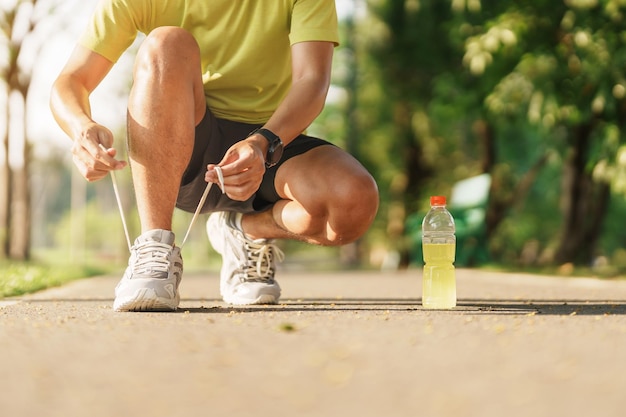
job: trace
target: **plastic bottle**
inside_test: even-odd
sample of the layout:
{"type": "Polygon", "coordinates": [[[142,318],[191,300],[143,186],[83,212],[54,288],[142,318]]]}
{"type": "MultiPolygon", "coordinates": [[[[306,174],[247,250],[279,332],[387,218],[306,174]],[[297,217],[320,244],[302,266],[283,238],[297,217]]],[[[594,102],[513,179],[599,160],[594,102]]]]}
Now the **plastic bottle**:
{"type": "Polygon", "coordinates": [[[431,207],[422,223],[422,243],[424,264],[422,302],[423,308],[434,309],[449,309],[456,306],[456,283],[454,262],[456,248],[455,225],[453,217],[447,209],[445,196],[431,196],[430,201],[431,207]]]}

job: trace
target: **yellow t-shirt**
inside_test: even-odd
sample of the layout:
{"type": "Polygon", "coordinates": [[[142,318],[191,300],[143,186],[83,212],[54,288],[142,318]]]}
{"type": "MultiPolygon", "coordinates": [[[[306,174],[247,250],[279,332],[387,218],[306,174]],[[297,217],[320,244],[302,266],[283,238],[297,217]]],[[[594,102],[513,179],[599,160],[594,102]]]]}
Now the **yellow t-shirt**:
{"type": "Polygon", "coordinates": [[[155,28],[163,26],[177,26],[185,29],[192,34],[200,46],[204,88],[208,106],[217,117],[250,123],[264,123],[270,117],[286,94],[291,85],[291,60],[290,45],[305,41],[328,41],[338,44],[337,20],[334,0],[101,0],[78,43],[115,63],[136,38],[138,31],[147,34],[155,28]]]}

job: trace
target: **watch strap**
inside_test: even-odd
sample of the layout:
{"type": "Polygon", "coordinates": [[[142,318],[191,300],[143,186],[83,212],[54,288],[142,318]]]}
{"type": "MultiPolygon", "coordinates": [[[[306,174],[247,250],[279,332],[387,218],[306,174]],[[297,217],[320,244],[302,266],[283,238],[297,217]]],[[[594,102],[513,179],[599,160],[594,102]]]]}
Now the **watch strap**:
{"type": "Polygon", "coordinates": [[[270,144],[278,143],[278,142],[282,143],[282,141],[278,135],[274,134],[271,130],[264,128],[258,128],[253,131],[250,135],[257,134],[257,133],[263,136],[267,139],[270,144]]]}

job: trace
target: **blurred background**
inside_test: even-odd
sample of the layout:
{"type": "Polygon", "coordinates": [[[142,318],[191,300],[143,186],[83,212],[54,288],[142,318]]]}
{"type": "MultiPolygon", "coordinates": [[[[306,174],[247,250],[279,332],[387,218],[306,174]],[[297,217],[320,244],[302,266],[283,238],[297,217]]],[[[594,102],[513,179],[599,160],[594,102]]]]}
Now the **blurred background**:
{"type": "MultiPolygon", "coordinates": [[[[626,200],[626,0],[337,0],[342,43],[335,52],[333,83],[326,108],[308,132],[339,144],[357,157],[377,179],[381,197],[379,214],[369,233],[357,243],[340,248],[313,248],[292,242],[280,243],[288,255],[286,268],[377,268],[391,270],[421,265],[420,228],[430,195],[446,195],[457,224],[457,266],[494,268],[617,277],[626,272],[626,232],[623,227],[626,200]]],[[[16,262],[97,266],[93,271],[125,267],[128,251],[110,179],[87,184],[74,169],[69,151],[71,143],[54,122],[48,107],[50,86],[62,67],[97,0],[0,0],[0,260],[5,269],[16,262]]],[[[126,98],[131,84],[131,65],[141,36],[92,96],[93,117],[116,133],[118,149],[125,149],[126,98]]],[[[217,268],[220,262],[206,240],[202,221],[197,222],[185,251],[186,268],[217,268]]],[[[117,174],[132,238],[138,234],[138,221],[129,170],[117,174]]],[[[182,238],[192,216],[177,211],[174,230],[182,238]]]]}

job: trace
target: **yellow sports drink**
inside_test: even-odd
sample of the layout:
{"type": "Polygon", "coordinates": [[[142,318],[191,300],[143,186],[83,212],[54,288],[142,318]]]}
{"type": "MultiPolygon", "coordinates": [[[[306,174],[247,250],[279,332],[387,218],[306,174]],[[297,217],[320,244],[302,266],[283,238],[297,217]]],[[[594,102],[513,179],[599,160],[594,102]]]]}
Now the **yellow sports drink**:
{"type": "Polygon", "coordinates": [[[431,244],[423,244],[423,251],[425,263],[423,277],[423,289],[422,304],[424,308],[439,309],[448,309],[456,306],[456,288],[455,269],[453,265],[455,257],[455,244],[451,243],[431,244]]]}
{"type": "Polygon", "coordinates": [[[430,199],[431,208],[424,219],[422,225],[422,243],[424,263],[422,297],[422,304],[424,308],[435,309],[449,309],[456,306],[456,284],[454,263],[456,246],[455,229],[453,217],[446,208],[446,199],[442,196],[435,196],[430,199]]]}

